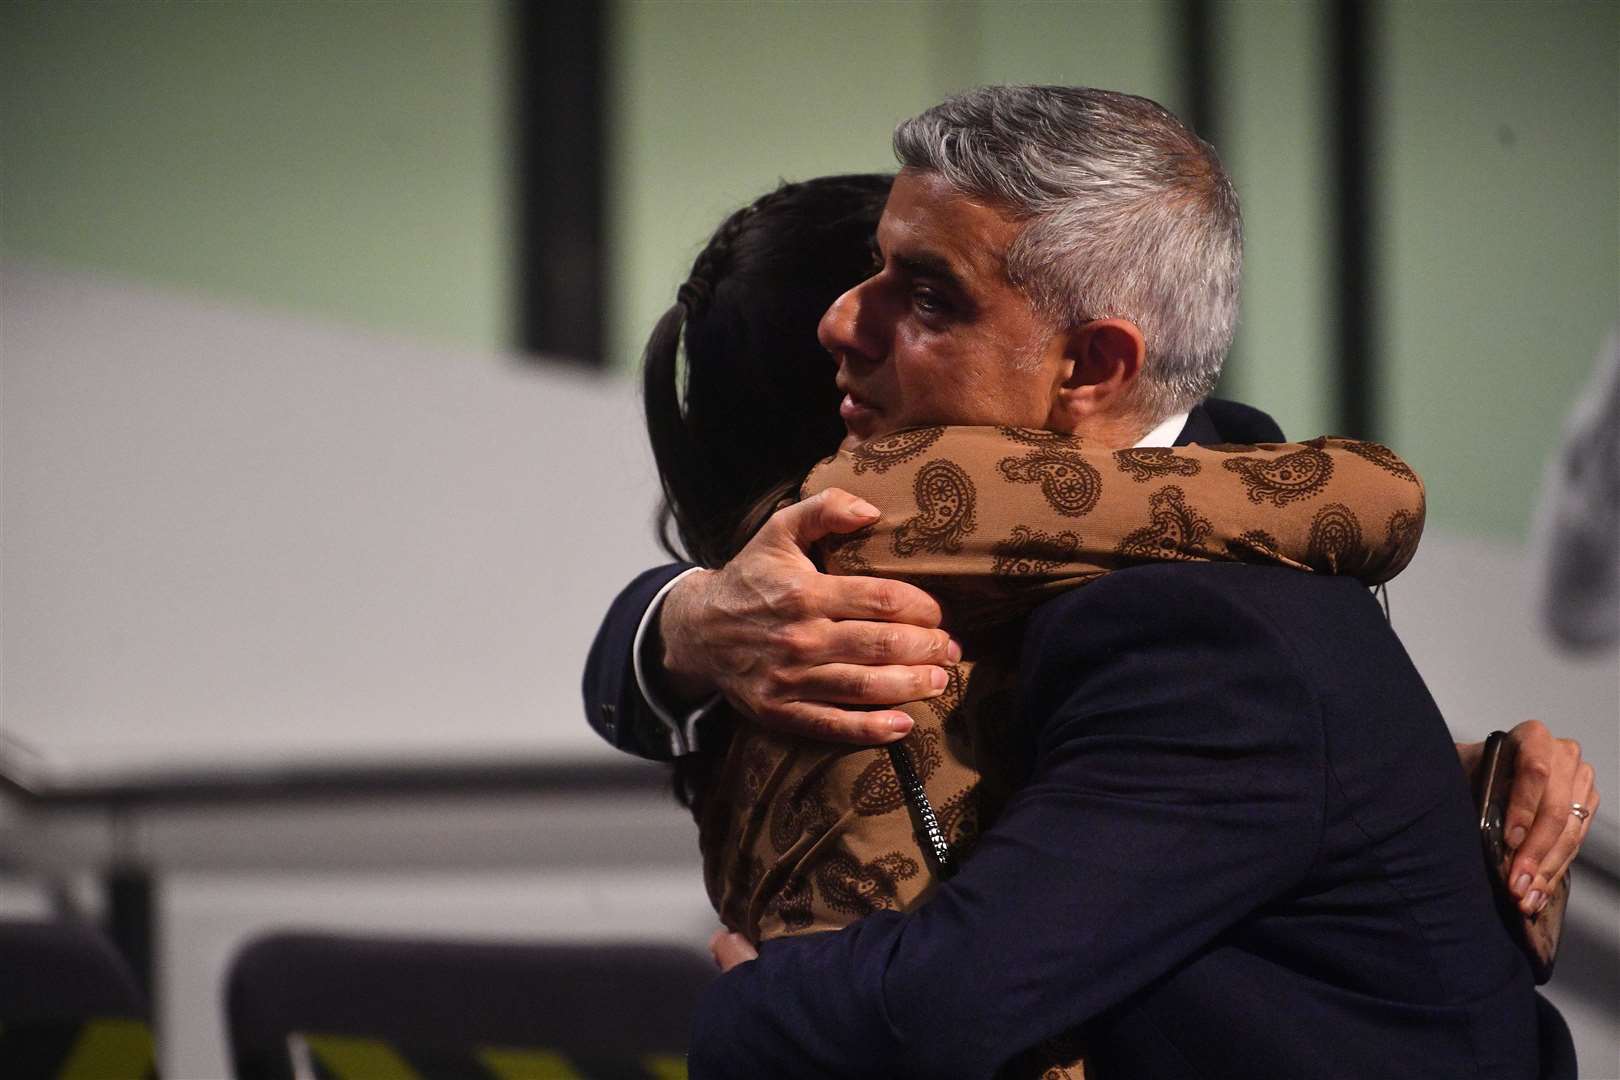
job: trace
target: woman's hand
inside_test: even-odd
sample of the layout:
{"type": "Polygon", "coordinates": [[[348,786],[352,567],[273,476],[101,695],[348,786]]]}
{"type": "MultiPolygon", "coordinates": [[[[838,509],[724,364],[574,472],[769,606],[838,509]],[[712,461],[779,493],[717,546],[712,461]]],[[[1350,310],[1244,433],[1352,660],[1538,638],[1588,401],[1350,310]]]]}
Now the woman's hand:
{"type": "MultiPolygon", "coordinates": [[[[1504,827],[1507,846],[1514,853],[1506,881],[1523,914],[1530,915],[1544,907],[1551,892],[1567,871],[1586,836],[1601,797],[1595,787],[1593,766],[1582,759],[1578,741],[1555,738],[1540,720],[1528,720],[1510,730],[1507,738],[1518,750],[1504,827]]],[[[1481,762],[1482,744],[1458,744],[1459,756],[1472,777],[1481,762]]]]}
{"type": "Polygon", "coordinates": [[[742,935],[723,928],[712,934],[709,944],[710,950],[717,966],[724,973],[740,964],[756,959],[758,954],[754,946],[742,935]]]}

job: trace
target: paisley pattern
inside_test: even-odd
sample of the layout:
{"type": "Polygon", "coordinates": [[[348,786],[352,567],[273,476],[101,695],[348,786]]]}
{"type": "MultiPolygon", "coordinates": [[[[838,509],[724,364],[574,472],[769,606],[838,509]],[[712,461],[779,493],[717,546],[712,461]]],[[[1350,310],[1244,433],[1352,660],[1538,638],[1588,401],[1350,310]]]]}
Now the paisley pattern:
{"type": "Polygon", "coordinates": [[[1055,447],[1040,447],[1020,457],[1007,457],[999,461],[997,468],[1003,478],[1014,483],[1037,484],[1049,505],[1060,514],[1069,517],[1079,517],[1090,513],[1096,506],[1101,494],[1101,477],[1098,471],[1075,450],[1055,447]]]}
{"type": "Polygon", "coordinates": [[[1188,506],[1182,488],[1172,485],[1155,492],[1150,499],[1151,519],[1150,523],[1128,534],[1117,548],[1120,555],[1139,560],[1190,560],[1196,558],[1213,526],[1210,521],[1188,506]]]}
{"type": "MultiPolygon", "coordinates": [[[[851,788],[849,802],[858,815],[869,817],[887,813],[906,805],[903,790],[887,753],[871,755],[873,759],[857,776],[851,788]]],[[[935,731],[916,728],[901,742],[911,754],[914,770],[925,783],[942,762],[939,733],[935,731]]]]}
{"type": "Polygon", "coordinates": [[[923,453],[943,435],[945,428],[936,426],[903,430],[870,440],[855,448],[851,453],[854,474],[859,475],[872,472],[880,474],[923,453]]]}
{"type": "Polygon", "coordinates": [[[980,810],[976,786],[969,786],[949,798],[937,808],[938,818],[954,857],[958,860],[966,855],[981,830],[980,810]]]}
{"type": "Polygon", "coordinates": [[[875,534],[875,526],[868,526],[851,533],[830,535],[822,541],[825,571],[848,576],[872,576],[872,565],[864,550],[867,543],[875,534]]]}
{"type": "Polygon", "coordinates": [[[912,487],[918,514],[897,528],[891,545],[896,556],[908,557],[921,552],[938,553],[955,553],[960,551],[963,538],[976,530],[975,510],[976,494],[973,482],[960,466],[948,460],[938,459],[923,464],[912,487]]]}
{"type": "Polygon", "coordinates": [[[917,876],[921,868],[917,860],[897,851],[882,855],[869,862],[862,863],[845,852],[837,852],[830,855],[819,865],[815,873],[815,881],[826,903],[836,910],[858,916],[865,915],[877,910],[895,908],[898,895],[897,882],[917,876]]]}
{"type": "Polygon", "coordinates": [[[767,906],[767,911],[777,915],[788,930],[803,930],[813,925],[813,892],[808,879],[801,875],[794,875],[788,879],[783,888],[775,895],[767,906]]]}
{"type": "Polygon", "coordinates": [[[786,852],[807,832],[821,831],[828,827],[837,816],[827,801],[827,797],[818,777],[811,775],[801,779],[786,796],[778,796],[770,821],[770,843],[778,854],[786,852]]]}
{"type": "Polygon", "coordinates": [[[1274,459],[1264,459],[1240,457],[1222,463],[1224,468],[1239,475],[1247,489],[1249,500],[1257,504],[1267,503],[1280,508],[1294,501],[1308,498],[1322,491],[1333,476],[1334,466],[1332,457],[1318,448],[1308,446],[1274,459]]]}
{"type": "Polygon", "coordinates": [[[1341,503],[1334,503],[1321,508],[1313,520],[1309,537],[1306,561],[1313,565],[1324,565],[1336,568],[1345,565],[1346,558],[1359,552],[1362,546],[1362,530],[1358,519],[1349,507],[1341,503]]]}
{"type": "Polygon", "coordinates": [[[992,575],[999,578],[1018,578],[1048,573],[1073,560],[1079,548],[1080,540],[1074,532],[1048,533],[1019,524],[1010,537],[990,548],[993,559],[991,570],[992,575]]]}
{"type": "Polygon", "coordinates": [[[1423,513],[1404,511],[1393,512],[1386,526],[1386,544],[1396,549],[1398,558],[1409,561],[1415,551],[1421,536],[1423,525],[1423,513]]]}
{"type": "MultiPolygon", "coordinates": [[[[1386,446],[1371,441],[1339,440],[1337,444],[1341,448],[1364,458],[1390,474],[1412,483],[1422,483],[1415,471],[1386,446]]],[[[1314,445],[1314,440],[1305,445],[1314,445]]]]}
{"type": "Polygon", "coordinates": [[[995,429],[1003,438],[1026,445],[1040,447],[1060,446],[1078,450],[1082,441],[1076,436],[1040,429],[1034,429],[1011,426],[1000,426],[995,429]]]}
{"type": "Polygon", "coordinates": [[[1144,483],[1154,479],[1175,475],[1189,477],[1198,475],[1201,471],[1201,465],[1193,459],[1177,455],[1172,447],[1139,447],[1116,452],[1114,456],[1120,471],[1131,476],[1133,480],[1144,483]]]}
{"type": "Polygon", "coordinates": [[[741,801],[749,802],[758,798],[763,791],[770,776],[779,763],[769,746],[761,743],[754,742],[749,745],[743,758],[738,796],[741,801]]]}

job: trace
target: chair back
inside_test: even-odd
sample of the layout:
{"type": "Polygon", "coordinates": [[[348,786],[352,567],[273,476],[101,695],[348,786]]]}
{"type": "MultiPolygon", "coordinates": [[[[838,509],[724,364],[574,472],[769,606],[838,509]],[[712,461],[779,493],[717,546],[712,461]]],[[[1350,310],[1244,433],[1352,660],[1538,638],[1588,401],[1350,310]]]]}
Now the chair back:
{"type": "Polygon", "coordinates": [[[127,964],[108,940],[91,926],[65,921],[4,921],[0,921],[0,1034],[0,1075],[11,1080],[44,1080],[61,1076],[117,1076],[135,1079],[155,1076],[155,1057],[147,1005],[127,964]]]}
{"type": "Polygon", "coordinates": [[[473,943],[281,932],[252,942],[235,957],[227,982],[231,1047],[238,1080],[449,1076],[548,1076],[666,1078],[684,1075],[685,1049],[698,996],[715,974],[706,958],[680,947],[638,944],[473,943]]]}

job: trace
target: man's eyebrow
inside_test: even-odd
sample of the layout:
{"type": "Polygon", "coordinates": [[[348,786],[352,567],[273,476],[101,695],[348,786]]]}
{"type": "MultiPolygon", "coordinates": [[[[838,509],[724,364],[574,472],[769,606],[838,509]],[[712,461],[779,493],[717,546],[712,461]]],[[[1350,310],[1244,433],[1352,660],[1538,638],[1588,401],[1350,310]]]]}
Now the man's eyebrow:
{"type": "Polygon", "coordinates": [[[931,253],[899,254],[892,257],[894,262],[911,276],[922,276],[938,279],[944,284],[960,292],[967,292],[960,276],[948,261],[942,257],[931,253]]]}

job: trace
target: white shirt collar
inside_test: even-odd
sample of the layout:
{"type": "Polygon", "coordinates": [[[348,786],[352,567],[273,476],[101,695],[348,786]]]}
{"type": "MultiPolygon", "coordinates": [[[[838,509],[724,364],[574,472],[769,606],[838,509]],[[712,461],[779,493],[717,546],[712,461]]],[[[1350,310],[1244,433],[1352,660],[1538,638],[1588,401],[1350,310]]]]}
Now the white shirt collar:
{"type": "Polygon", "coordinates": [[[1170,447],[1174,445],[1190,415],[1190,411],[1176,414],[1167,418],[1148,432],[1134,445],[1138,448],[1151,447],[1170,447]]]}

